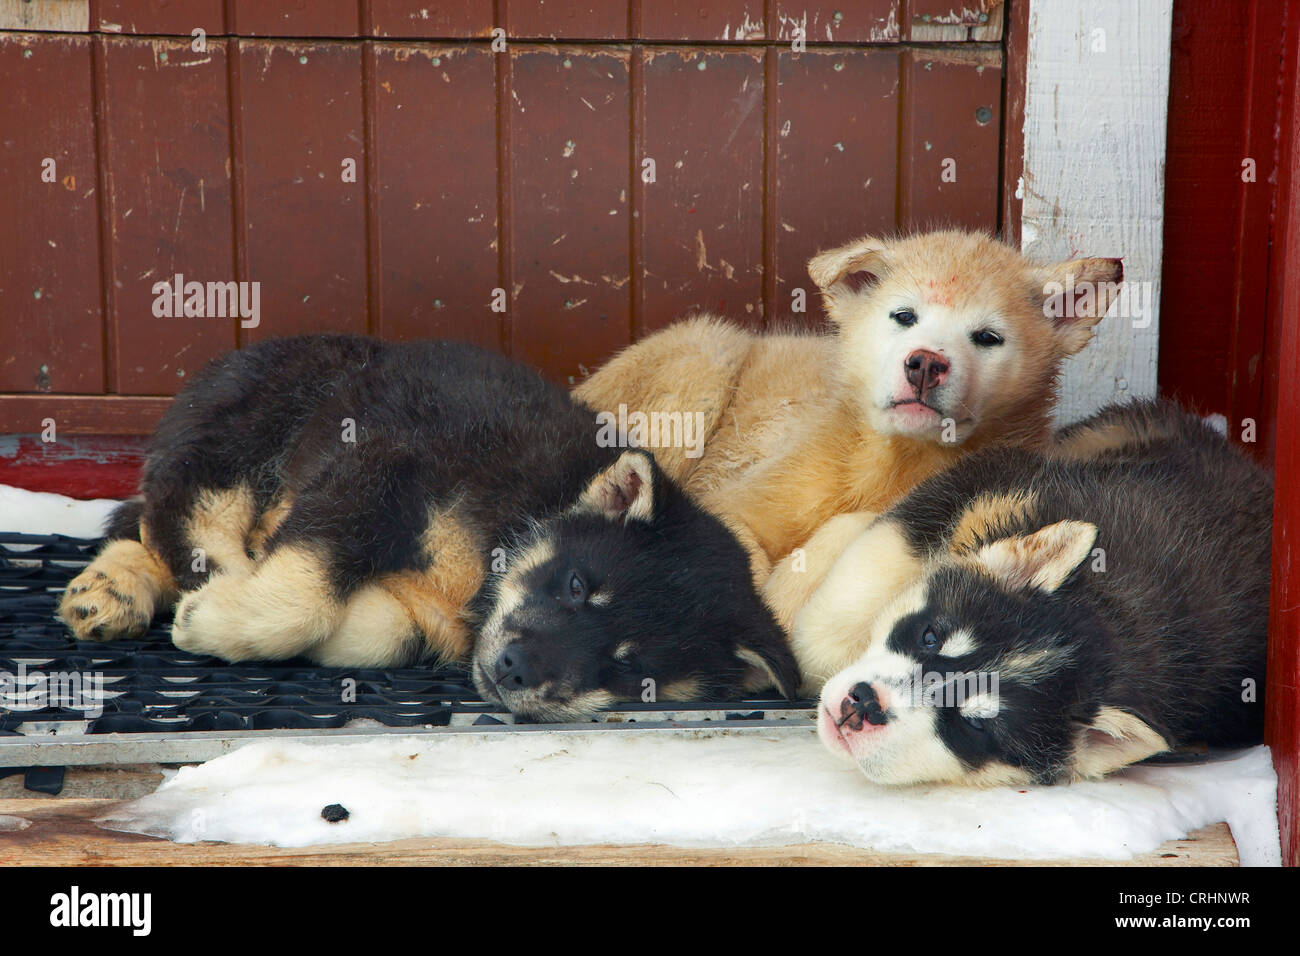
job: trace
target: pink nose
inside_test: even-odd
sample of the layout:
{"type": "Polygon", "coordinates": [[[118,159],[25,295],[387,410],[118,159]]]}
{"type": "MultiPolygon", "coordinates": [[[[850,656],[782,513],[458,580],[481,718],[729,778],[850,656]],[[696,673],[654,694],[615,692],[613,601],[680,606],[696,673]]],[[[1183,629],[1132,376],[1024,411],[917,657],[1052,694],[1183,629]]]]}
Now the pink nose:
{"type": "Polygon", "coordinates": [[[948,375],[950,367],[947,360],[941,354],[928,350],[919,349],[911,353],[905,361],[905,371],[907,380],[916,391],[918,398],[924,401],[927,393],[944,382],[948,375]]]}

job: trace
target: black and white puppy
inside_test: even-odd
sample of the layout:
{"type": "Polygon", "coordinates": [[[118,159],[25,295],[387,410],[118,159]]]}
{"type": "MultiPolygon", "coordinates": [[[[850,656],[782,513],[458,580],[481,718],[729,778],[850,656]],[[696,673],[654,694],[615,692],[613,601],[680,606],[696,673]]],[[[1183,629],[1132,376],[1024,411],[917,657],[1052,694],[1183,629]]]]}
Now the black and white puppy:
{"type": "Polygon", "coordinates": [[[1094,777],[1182,745],[1241,746],[1259,742],[1262,735],[1272,493],[1268,475],[1196,417],[1164,402],[1114,406],[1061,432],[1048,455],[1004,448],[980,452],[922,484],[862,533],[827,577],[800,624],[844,635],[857,628],[865,653],[826,682],[821,698],[819,733],[826,746],[856,763],[869,778],[880,783],[1045,784],[1094,777]],[[872,576],[912,582],[883,601],[871,585],[872,576]]]}

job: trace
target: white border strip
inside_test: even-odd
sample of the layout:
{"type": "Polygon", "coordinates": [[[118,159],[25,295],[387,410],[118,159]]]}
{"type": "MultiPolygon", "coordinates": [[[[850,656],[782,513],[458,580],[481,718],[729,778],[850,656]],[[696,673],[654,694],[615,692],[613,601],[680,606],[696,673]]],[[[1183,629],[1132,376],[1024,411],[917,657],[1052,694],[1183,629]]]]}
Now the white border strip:
{"type": "Polygon", "coordinates": [[[1126,276],[1125,294],[1099,327],[1096,340],[1065,366],[1057,419],[1067,423],[1089,414],[1106,402],[1156,394],[1156,385],[1172,0],[1030,0],[1024,136],[1024,175],[1016,190],[1022,201],[1022,252],[1051,262],[1075,256],[1123,257],[1126,276]]]}

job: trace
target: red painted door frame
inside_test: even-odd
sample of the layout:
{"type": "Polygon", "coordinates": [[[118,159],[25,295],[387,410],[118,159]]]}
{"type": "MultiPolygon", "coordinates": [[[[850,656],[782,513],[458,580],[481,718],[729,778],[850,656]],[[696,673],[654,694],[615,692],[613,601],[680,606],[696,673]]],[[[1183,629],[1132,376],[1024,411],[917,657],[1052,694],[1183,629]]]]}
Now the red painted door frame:
{"type": "Polygon", "coordinates": [[[1230,437],[1275,471],[1275,503],[1266,732],[1279,778],[1278,808],[1284,861],[1300,866],[1300,712],[1297,701],[1300,684],[1300,179],[1294,171],[1300,159],[1297,58],[1300,41],[1300,0],[1174,0],[1165,192],[1164,259],[1162,269],[1159,381],[1161,392],[1203,412],[1227,415],[1230,437]]]}
{"type": "Polygon", "coordinates": [[[1279,88],[1278,181],[1267,295],[1268,339],[1265,347],[1266,387],[1275,392],[1275,494],[1270,639],[1266,695],[1267,717],[1266,733],[1278,775],[1278,807],[1284,863],[1300,866],[1300,598],[1300,178],[1295,167],[1300,160],[1300,26],[1300,1],[1286,0],[1281,21],[1268,24],[1273,30],[1282,25],[1285,48],[1279,88]]]}

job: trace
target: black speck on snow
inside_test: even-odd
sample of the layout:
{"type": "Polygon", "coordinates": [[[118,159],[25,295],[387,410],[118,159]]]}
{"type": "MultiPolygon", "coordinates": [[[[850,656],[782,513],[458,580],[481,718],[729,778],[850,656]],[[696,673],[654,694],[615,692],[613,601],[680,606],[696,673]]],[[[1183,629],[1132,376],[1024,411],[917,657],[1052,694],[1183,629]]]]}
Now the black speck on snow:
{"type": "Polygon", "coordinates": [[[340,804],[331,804],[323,808],[321,812],[322,818],[331,823],[335,823],[347,820],[350,815],[349,811],[340,804]]]}

